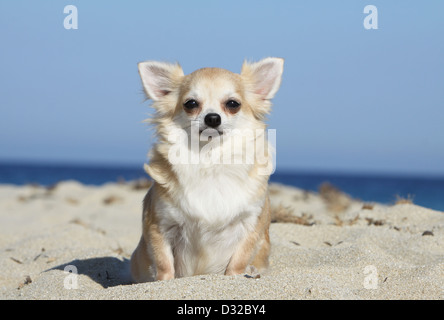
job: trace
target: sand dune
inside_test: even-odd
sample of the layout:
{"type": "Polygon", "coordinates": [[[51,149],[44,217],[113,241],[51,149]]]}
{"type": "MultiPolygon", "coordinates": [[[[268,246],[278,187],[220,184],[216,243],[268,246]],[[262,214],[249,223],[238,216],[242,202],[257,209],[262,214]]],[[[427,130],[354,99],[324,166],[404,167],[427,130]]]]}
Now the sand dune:
{"type": "Polygon", "coordinates": [[[108,184],[99,187],[83,185],[73,181],[66,181],[51,188],[4,185],[0,186],[0,298],[5,299],[444,299],[444,213],[406,203],[390,206],[361,203],[325,184],[317,193],[275,184],[270,185],[273,220],[270,230],[272,245],[269,270],[261,274],[252,269],[239,276],[206,275],[142,284],[131,284],[126,273],[129,258],[139,239],[141,227],[141,204],[147,186],[132,183],[108,184]]]}

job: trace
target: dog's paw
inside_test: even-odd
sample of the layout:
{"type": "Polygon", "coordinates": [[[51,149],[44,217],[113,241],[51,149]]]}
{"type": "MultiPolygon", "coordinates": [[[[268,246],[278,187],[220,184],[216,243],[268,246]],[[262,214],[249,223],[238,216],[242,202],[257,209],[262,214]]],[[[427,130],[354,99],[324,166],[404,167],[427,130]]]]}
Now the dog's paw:
{"type": "Polygon", "coordinates": [[[250,278],[257,279],[261,277],[261,276],[258,269],[253,265],[248,265],[245,271],[246,272],[245,276],[246,278],[250,278]]]}

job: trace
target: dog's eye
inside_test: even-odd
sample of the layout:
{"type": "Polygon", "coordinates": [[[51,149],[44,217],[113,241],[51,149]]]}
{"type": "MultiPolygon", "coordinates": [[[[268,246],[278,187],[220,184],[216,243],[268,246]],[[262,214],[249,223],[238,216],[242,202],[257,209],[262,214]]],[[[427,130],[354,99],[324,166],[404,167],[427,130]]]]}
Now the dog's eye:
{"type": "Polygon", "coordinates": [[[226,107],[230,109],[235,109],[239,107],[240,106],[240,102],[239,104],[238,102],[233,100],[230,100],[226,102],[226,107]]]}
{"type": "Polygon", "coordinates": [[[188,109],[193,109],[198,107],[199,105],[197,101],[193,99],[189,100],[184,103],[184,107],[188,109]]]}

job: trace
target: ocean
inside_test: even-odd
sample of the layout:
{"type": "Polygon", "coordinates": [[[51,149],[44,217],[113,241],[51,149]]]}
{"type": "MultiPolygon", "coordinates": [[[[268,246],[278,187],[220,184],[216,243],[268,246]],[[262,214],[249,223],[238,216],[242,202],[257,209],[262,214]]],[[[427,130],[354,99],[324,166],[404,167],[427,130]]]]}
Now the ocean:
{"type": "MultiPolygon", "coordinates": [[[[398,197],[412,199],[415,204],[444,212],[444,177],[423,177],[362,174],[336,173],[289,172],[277,171],[271,176],[270,181],[289,185],[311,191],[317,191],[320,185],[325,182],[330,183],[351,196],[366,202],[377,202],[387,204],[394,204],[398,197]]],[[[12,184],[16,185],[37,184],[48,186],[64,180],[75,180],[84,184],[95,185],[101,185],[108,182],[129,181],[148,177],[141,167],[130,167],[86,165],[64,165],[0,163],[0,184],[12,184]]]]}

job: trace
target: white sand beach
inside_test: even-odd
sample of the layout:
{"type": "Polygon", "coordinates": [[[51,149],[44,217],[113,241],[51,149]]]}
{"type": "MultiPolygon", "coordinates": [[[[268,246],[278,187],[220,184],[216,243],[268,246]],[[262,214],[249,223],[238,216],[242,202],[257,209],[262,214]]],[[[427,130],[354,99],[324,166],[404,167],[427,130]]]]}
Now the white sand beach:
{"type": "Polygon", "coordinates": [[[276,184],[269,186],[274,219],[270,230],[272,246],[269,269],[260,275],[253,269],[239,276],[205,275],[141,284],[130,284],[127,273],[128,260],[140,237],[142,200],[146,192],[146,186],[133,183],[114,183],[101,186],[88,186],[72,181],[66,181],[51,187],[0,185],[0,298],[7,299],[287,299],[444,299],[444,213],[417,206],[408,202],[388,206],[358,202],[328,186],[315,193],[276,184]],[[73,266],[79,275],[65,271],[73,266]]]}

